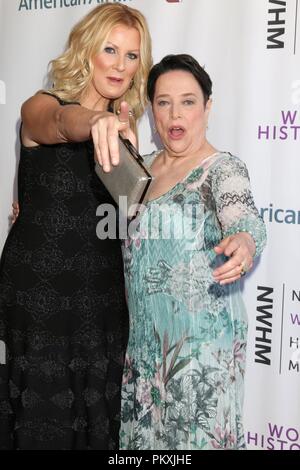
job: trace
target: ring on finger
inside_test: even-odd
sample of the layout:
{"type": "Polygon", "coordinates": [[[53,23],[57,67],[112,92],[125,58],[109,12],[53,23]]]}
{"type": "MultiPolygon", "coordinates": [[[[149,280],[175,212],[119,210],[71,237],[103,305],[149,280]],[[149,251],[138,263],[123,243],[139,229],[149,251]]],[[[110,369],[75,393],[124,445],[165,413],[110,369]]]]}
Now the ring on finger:
{"type": "Polygon", "coordinates": [[[243,261],[242,263],[241,261],[240,268],[241,268],[240,275],[241,277],[245,275],[249,270],[249,267],[245,261],[243,261]]]}
{"type": "MultiPolygon", "coordinates": [[[[116,111],[116,113],[118,117],[119,121],[123,123],[128,122],[128,119],[124,120],[121,120],[119,116],[121,114],[121,110],[120,109],[116,111]]],[[[133,111],[129,110],[128,113],[129,118],[132,117],[133,117],[134,113],[133,115],[133,111]]]]}

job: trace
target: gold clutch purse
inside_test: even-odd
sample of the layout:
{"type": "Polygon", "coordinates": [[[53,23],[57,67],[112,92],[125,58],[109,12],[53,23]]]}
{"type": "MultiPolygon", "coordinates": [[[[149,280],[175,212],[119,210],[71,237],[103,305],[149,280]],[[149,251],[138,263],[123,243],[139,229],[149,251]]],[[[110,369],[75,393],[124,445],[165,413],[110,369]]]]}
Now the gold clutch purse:
{"type": "Polygon", "coordinates": [[[153,178],[150,172],[144,165],[144,161],[135,148],[128,139],[125,139],[119,135],[119,140],[120,160],[119,165],[113,167],[109,173],[104,172],[100,164],[96,161],[95,169],[96,173],[117,204],[122,215],[130,219],[136,216],[139,211],[139,207],[144,201],[153,178]]]}

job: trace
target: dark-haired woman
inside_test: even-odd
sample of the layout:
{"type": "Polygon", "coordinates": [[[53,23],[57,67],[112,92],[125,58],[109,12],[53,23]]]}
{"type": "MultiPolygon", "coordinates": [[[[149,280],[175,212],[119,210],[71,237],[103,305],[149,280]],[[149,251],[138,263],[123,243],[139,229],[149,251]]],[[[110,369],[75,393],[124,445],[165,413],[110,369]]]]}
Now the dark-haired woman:
{"type": "Polygon", "coordinates": [[[184,55],[166,57],[151,70],[148,82],[148,93],[153,109],[155,124],[164,146],[162,150],[148,157],[148,163],[155,177],[148,201],[133,237],[125,242],[124,251],[125,271],[130,317],[130,333],[123,382],[120,445],[123,449],[179,450],[244,449],[245,445],[242,417],[243,389],[247,327],[247,318],[240,291],[240,277],[252,268],[254,257],[261,253],[265,242],[265,228],[253,201],[246,166],[239,158],[218,150],[206,140],[206,131],[211,102],[211,81],[208,75],[192,57],[184,55]]]}

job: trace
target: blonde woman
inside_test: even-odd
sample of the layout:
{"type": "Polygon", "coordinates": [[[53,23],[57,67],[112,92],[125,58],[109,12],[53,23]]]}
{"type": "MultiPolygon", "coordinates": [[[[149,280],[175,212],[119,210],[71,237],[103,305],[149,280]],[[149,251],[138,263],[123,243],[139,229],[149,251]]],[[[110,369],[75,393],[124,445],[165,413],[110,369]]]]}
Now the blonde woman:
{"type": "Polygon", "coordinates": [[[121,4],[107,3],[94,9],[71,30],[66,51],[57,59],[52,61],[50,73],[53,83],[51,91],[39,92],[22,105],[21,152],[19,171],[19,197],[20,213],[8,236],[1,259],[0,274],[0,341],[6,351],[6,362],[0,365],[0,449],[116,449],[118,445],[120,390],[124,352],[127,341],[127,310],[124,292],[121,251],[118,239],[99,240],[96,235],[96,208],[103,203],[114,203],[94,173],[94,158],[98,159],[105,171],[118,162],[118,132],[134,141],[135,121],[141,116],[146,102],[145,91],[147,75],[151,64],[151,41],[144,17],[136,10],[121,4]]]}

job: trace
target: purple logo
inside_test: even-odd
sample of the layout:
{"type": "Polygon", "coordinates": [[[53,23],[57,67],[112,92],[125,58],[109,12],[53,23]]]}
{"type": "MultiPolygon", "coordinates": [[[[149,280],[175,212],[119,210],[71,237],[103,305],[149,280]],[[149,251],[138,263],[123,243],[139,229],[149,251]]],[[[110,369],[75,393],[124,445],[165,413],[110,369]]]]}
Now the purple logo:
{"type": "Polygon", "coordinates": [[[252,432],[248,431],[246,434],[246,443],[267,450],[300,450],[300,431],[294,427],[286,427],[283,425],[279,425],[271,423],[268,423],[268,432],[265,434],[261,434],[256,432],[252,432]]]}
{"type": "Polygon", "coordinates": [[[300,140],[300,115],[298,114],[298,110],[290,111],[281,111],[281,122],[278,124],[262,124],[258,126],[258,140],[300,140]]]}

